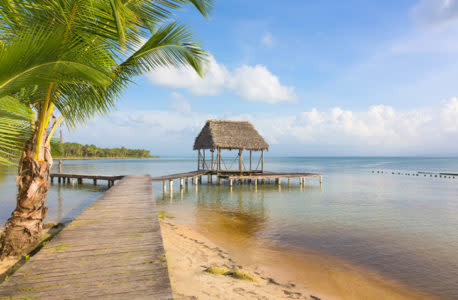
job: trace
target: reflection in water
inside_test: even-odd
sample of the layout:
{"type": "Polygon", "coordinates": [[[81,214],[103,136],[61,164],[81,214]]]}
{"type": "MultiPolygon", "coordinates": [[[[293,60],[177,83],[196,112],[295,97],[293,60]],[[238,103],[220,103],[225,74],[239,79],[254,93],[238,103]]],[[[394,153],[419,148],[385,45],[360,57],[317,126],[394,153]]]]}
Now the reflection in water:
{"type": "Polygon", "coordinates": [[[57,187],[57,192],[58,200],[57,198],[58,203],[57,212],[57,218],[58,220],[62,220],[62,192],[61,190],[62,188],[60,184],[57,187]]]}
{"type": "Polygon", "coordinates": [[[0,166],[0,182],[4,182],[7,177],[11,171],[14,167],[9,167],[1,165],[0,166]]]}
{"type": "Polygon", "coordinates": [[[177,221],[191,226],[211,239],[217,240],[226,249],[233,244],[244,249],[244,256],[254,260],[256,256],[255,249],[260,249],[266,241],[288,252],[292,249],[311,249],[347,260],[358,265],[364,266],[419,289],[448,297],[457,296],[456,267],[458,262],[456,252],[458,248],[456,230],[457,218],[452,212],[457,209],[456,186],[445,183],[426,184],[426,182],[401,181],[397,178],[380,178],[369,175],[352,176],[339,174],[326,176],[326,184],[311,182],[302,187],[297,184],[283,184],[258,185],[257,189],[252,185],[200,185],[196,190],[194,186],[174,194],[175,202],[157,201],[169,214],[177,217],[177,221]],[[430,218],[431,208],[442,218],[430,218]]]}

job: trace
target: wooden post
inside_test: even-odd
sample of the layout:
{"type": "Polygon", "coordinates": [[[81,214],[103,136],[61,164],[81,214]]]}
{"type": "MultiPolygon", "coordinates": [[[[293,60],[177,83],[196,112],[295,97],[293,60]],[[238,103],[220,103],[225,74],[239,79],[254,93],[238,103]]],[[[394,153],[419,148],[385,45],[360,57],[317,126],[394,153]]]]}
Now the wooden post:
{"type": "Polygon", "coordinates": [[[322,183],[322,175],[320,175],[320,186],[322,183]]]}
{"type": "Polygon", "coordinates": [[[205,170],[206,165],[205,152],[206,152],[204,148],[203,151],[203,156],[202,165],[202,169],[205,170]]]}
{"type": "Polygon", "coordinates": [[[254,185],[256,189],[257,187],[258,180],[256,179],[254,179],[254,185]]]}
{"type": "Polygon", "coordinates": [[[239,150],[239,155],[238,153],[239,161],[239,168],[240,174],[243,174],[243,167],[242,163],[243,165],[242,158],[242,151],[244,150],[240,149],[239,150]]]}
{"type": "Polygon", "coordinates": [[[200,161],[201,153],[199,148],[198,152],[198,156],[197,169],[199,172],[200,168],[200,161]]]}
{"type": "Polygon", "coordinates": [[[199,176],[198,179],[198,183],[201,184],[202,184],[202,176],[199,176]]]}
{"type": "Polygon", "coordinates": [[[276,178],[276,181],[277,185],[280,185],[280,178],[276,178]]]}
{"type": "Polygon", "coordinates": [[[62,174],[62,160],[59,160],[58,170],[60,174],[61,172],[62,174]]]}
{"type": "Polygon", "coordinates": [[[58,182],[60,185],[61,181],[61,177],[58,177],[58,182]]]}
{"type": "Polygon", "coordinates": [[[194,186],[195,184],[197,187],[198,182],[196,181],[198,181],[197,177],[193,177],[194,186]]]}
{"type": "Polygon", "coordinates": [[[229,179],[229,184],[231,188],[233,184],[233,180],[231,179],[229,179]]]}
{"type": "Polygon", "coordinates": [[[222,184],[222,180],[221,177],[217,176],[217,180],[219,186],[220,185],[222,184]]]}
{"type": "Polygon", "coordinates": [[[52,175],[51,177],[51,183],[55,182],[54,181],[54,177],[52,175]]]}
{"type": "Polygon", "coordinates": [[[183,189],[183,184],[184,186],[183,182],[183,178],[180,178],[180,189],[183,189]]]}
{"type": "Polygon", "coordinates": [[[172,194],[173,192],[173,180],[169,180],[169,193],[172,194]]]}
{"type": "Polygon", "coordinates": [[[261,172],[264,172],[264,150],[262,150],[261,155],[261,172]]]}
{"type": "Polygon", "coordinates": [[[163,193],[165,194],[167,190],[166,186],[166,182],[164,179],[163,184],[163,193]]]}
{"type": "Polygon", "coordinates": [[[185,181],[186,187],[188,184],[189,178],[187,177],[186,176],[185,181]]]}
{"type": "Polygon", "coordinates": [[[249,167],[251,172],[252,170],[252,150],[250,150],[250,158],[249,162],[250,166],[249,167]]]}
{"type": "Polygon", "coordinates": [[[219,172],[221,169],[221,150],[222,149],[218,148],[217,157],[217,171],[219,172]]]}
{"type": "Polygon", "coordinates": [[[207,178],[208,176],[207,181],[208,183],[212,183],[212,176],[213,175],[209,174],[208,174],[207,178]]]}
{"type": "Polygon", "coordinates": [[[288,185],[289,187],[290,184],[290,178],[287,179],[288,185]]]}
{"type": "Polygon", "coordinates": [[[213,172],[214,168],[214,149],[211,149],[212,156],[211,161],[211,169],[213,172]]]}
{"type": "Polygon", "coordinates": [[[82,178],[78,178],[77,182],[78,184],[82,184],[83,179],[82,178]]]}
{"type": "Polygon", "coordinates": [[[93,184],[96,185],[97,185],[97,180],[95,177],[93,180],[93,184]]]}

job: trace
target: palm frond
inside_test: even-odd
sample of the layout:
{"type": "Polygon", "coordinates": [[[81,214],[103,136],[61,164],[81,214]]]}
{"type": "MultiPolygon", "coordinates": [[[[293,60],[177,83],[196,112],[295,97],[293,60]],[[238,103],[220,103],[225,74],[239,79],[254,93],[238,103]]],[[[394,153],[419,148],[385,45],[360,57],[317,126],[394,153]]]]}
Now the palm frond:
{"type": "Polygon", "coordinates": [[[8,96],[0,98],[0,165],[9,165],[14,164],[19,157],[22,149],[23,149],[26,142],[30,137],[31,131],[31,124],[34,118],[34,112],[29,106],[25,105],[15,98],[8,96]]]}
{"type": "MultiPolygon", "coordinates": [[[[72,41],[66,44],[67,49],[62,49],[62,36],[53,31],[53,34],[43,29],[26,30],[21,36],[0,48],[0,97],[14,93],[24,87],[51,82],[77,83],[84,84],[107,85],[111,82],[110,76],[97,67],[105,65],[110,66],[105,63],[108,56],[104,56],[102,51],[95,51],[96,48],[90,48],[85,51],[81,51],[85,46],[77,43],[77,41],[72,41]]],[[[113,66],[114,62],[110,65],[113,66]]]]}
{"type": "Polygon", "coordinates": [[[195,40],[193,35],[186,26],[175,23],[170,23],[156,30],[148,41],[137,51],[133,54],[124,62],[119,66],[117,75],[122,77],[138,75],[143,73],[163,66],[170,67],[191,67],[201,76],[203,76],[203,67],[207,61],[208,54],[200,46],[195,40]]]}

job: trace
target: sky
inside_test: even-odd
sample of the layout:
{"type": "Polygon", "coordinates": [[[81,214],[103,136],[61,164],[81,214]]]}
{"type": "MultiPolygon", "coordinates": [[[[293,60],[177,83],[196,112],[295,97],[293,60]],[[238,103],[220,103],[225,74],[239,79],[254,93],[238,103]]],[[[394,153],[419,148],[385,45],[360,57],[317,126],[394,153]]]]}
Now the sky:
{"type": "Polygon", "coordinates": [[[157,69],[134,79],[134,83],[122,95],[115,110],[107,116],[94,118],[83,127],[64,133],[64,140],[107,147],[145,148],[158,155],[193,155],[192,147],[195,138],[207,119],[250,120],[270,145],[269,156],[458,156],[458,0],[359,0],[335,1],[288,0],[282,1],[260,0],[217,0],[211,17],[205,20],[192,6],[178,11],[176,17],[178,21],[189,25],[210,56],[205,78],[201,79],[190,69],[157,69]]]}

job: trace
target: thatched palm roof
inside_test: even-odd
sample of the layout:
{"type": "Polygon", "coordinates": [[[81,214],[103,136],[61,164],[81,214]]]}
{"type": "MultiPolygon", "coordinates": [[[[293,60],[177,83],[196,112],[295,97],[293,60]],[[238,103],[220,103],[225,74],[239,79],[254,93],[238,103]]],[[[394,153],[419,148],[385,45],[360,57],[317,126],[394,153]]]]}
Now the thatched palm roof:
{"type": "Polygon", "coordinates": [[[218,148],[225,149],[242,149],[259,151],[262,150],[267,150],[269,146],[249,121],[244,121],[208,120],[198,136],[195,140],[194,146],[194,150],[203,149],[214,149],[218,148]]]}

